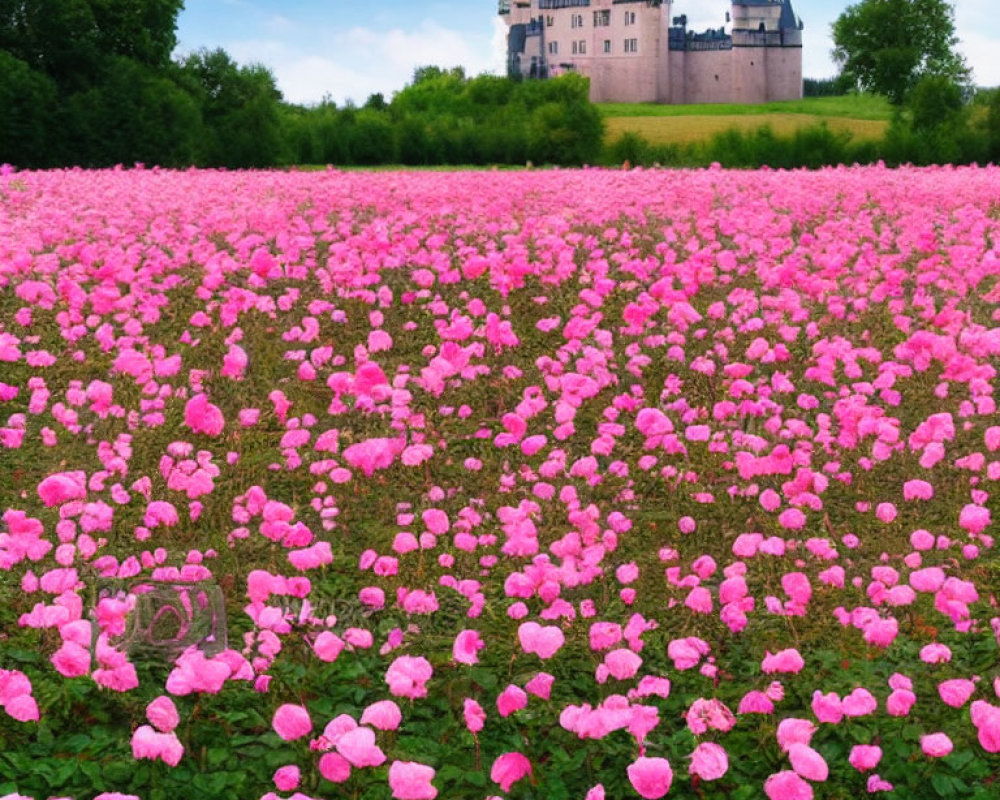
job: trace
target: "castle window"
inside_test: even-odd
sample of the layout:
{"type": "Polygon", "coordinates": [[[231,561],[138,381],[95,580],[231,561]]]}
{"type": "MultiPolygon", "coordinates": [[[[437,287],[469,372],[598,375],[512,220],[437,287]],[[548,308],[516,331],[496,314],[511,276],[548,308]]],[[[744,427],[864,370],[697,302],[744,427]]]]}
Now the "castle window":
{"type": "Polygon", "coordinates": [[[594,27],[602,27],[609,26],[611,22],[611,11],[609,10],[601,10],[593,12],[594,14],[594,27]]]}
{"type": "Polygon", "coordinates": [[[585,55],[587,51],[586,50],[586,40],[579,40],[579,46],[578,51],[580,55],[585,55]]]}
{"type": "Polygon", "coordinates": [[[636,12],[625,11],[625,25],[632,25],[636,23],[636,12]]]}
{"type": "Polygon", "coordinates": [[[551,55],[558,55],[558,41],[553,41],[548,43],[548,53],[551,55]]]}
{"type": "Polygon", "coordinates": [[[575,29],[576,28],[582,28],[584,25],[584,19],[583,15],[578,14],[574,14],[571,18],[571,27],[575,29]]]}
{"type": "Polygon", "coordinates": [[[575,39],[572,43],[572,54],[577,56],[578,52],[578,43],[575,39]]]}
{"type": "Polygon", "coordinates": [[[606,54],[610,54],[612,51],[612,44],[610,39],[605,39],[603,42],[603,52],[606,54]]]}
{"type": "Polygon", "coordinates": [[[624,40],[624,52],[629,53],[638,53],[638,39],[634,38],[624,40]]]}
{"type": "Polygon", "coordinates": [[[554,27],[554,17],[551,15],[546,15],[545,19],[545,23],[546,27],[554,27]]]}

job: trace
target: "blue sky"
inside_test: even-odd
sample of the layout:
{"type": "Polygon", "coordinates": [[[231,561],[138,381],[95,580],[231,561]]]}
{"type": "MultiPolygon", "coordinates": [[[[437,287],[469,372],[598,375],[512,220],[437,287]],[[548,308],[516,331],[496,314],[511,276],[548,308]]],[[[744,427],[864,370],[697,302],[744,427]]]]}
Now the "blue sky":
{"type": "MultiPolygon", "coordinates": [[[[433,64],[447,67],[461,65],[471,74],[503,71],[503,24],[496,13],[496,0],[460,0],[448,3],[435,0],[384,0],[366,3],[350,0],[188,0],[178,20],[179,55],[201,48],[224,47],[239,63],[260,62],[272,69],[287,100],[313,104],[327,95],[340,104],[349,98],[361,104],[374,91],[388,96],[408,83],[415,66],[433,64]]],[[[995,0],[955,0],[956,24],[965,55],[980,85],[1000,85],[1000,17],[995,12],[995,0]]],[[[828,77],[836,72],[830,57],[830,24],[849,3],[844,0],[793,0],[794,8],[804,22],[804,71],[807,77],[828,77]]],[[[675,0],[673,14],[687,13],[690,26],[699,29],[723,24],[729,0],[675,0]]]]}

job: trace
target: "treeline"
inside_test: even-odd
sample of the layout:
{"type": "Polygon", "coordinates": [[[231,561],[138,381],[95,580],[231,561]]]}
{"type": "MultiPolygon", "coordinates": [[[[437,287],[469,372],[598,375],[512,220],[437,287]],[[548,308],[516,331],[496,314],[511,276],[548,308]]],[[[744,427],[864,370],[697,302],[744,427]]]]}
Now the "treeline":
{"type": "Polygon", "coordinates": [[[302,164],[375,165],[582,163],[595,161],[601,153],[603,129],[599,113],[587,100],[587,81],[575,75],[544,82],[516,82],[492,76],[466,77],[461,69],[443,70],[433,67],[418,69],[412,83],[388,101],[375,94],[361,107],[324,102],[309,108],[284,103],[273,74],[261,65],[240,66],[222,49],[200,51],[175,61],[176,19],[184,0],[0,0],[0,161],[26,168],[69,166],[99,167],[140,162],[170,167],[258,168],[302,164]]]}
{"type": "Polygon", "coordinates": [[[176,20],[184,0],[0,0],[0,160],[26,167],[83,166],[93,167],[140,162],[170,166],[270,166],[281,148],[281,97],[272,74],[261,66],[240,67],[222,50],[198,52],[180,61],[171,60],[176,44],[176,20]]]}
{"type": "Polygon", "coordinates": [[[881,139],[854,139],[848,131],[833,131],[824,124],[803,128],[790,135],[780,137],[767,125],[746,132],[734,129],[719,133],[704,142],[680,145],[656,145],[633,133],[626,133],[608,146],[602,163],[650,166],[694,167],[717,163],[730,168],[813,168],[841,164],[873,164],[881,161],[889,166],[945,164],[1000,163],[1000,89],[979,90],[971,99],[965,97],[961,88],[943,78],[929,77],[920,82],[911,94],[906,105],[895,109],[885,134],[881,139]]]}
{"type": "Polygon", "coordinates": [[[341,107],[327,101],[315,108],[286,108],[283,127],[291,163],[353,165],[401,164],[414,165],[461,164],[465,165],[542,163],[576,165],[597,161],[602,151],[603,125],[599,112],[588,100],[589,83],[577,74],[544,81],[517,81],[489,75],[467,78],[461,68],[446,70],[428,67],[416,70],[413,81],[387,103],[381,95],[372,95],[362,108],[341,107]]]}

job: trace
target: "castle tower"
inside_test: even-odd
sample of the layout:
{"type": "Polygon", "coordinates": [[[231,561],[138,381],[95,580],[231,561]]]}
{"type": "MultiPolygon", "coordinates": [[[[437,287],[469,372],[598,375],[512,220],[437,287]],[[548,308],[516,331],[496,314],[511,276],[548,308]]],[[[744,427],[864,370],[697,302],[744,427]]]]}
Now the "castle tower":
{"type": "Polygon", "coordinates": [[[736,102],[758,103],[802,99],[802,24],[796,15],[789,0],[734,0],[732,8],[733,70],[733,92],[736,102]]]}

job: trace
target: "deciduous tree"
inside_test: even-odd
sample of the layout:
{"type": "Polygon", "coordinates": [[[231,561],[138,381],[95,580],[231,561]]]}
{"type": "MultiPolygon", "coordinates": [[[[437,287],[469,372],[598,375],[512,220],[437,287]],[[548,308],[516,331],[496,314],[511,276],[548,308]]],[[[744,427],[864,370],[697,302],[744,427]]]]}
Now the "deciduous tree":
{"type": "Polygon", "coordinates": [[[862,0],[847,8],[833,24],[834,59],[841,67],[843,76],[860,89],[885,95],[894,103],[901,104],[911,89],[924,77],[930,75],[942,76],[960,84],[968,81],[969,71],[957,48],[958,41],[955,31],[953,6],[945,0],[862,0]]]}

